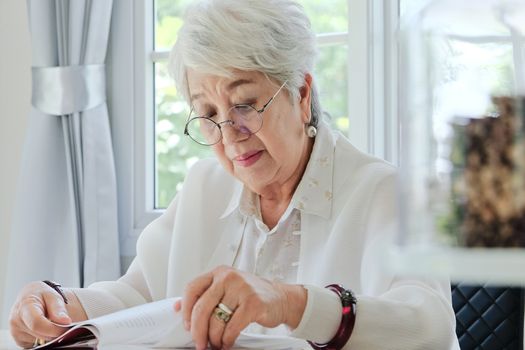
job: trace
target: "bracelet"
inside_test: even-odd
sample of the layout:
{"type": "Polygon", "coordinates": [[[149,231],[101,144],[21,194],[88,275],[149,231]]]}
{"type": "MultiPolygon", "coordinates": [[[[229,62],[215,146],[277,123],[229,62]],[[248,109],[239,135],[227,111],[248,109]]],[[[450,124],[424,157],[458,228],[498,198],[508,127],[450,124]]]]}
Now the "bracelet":
{"type": "Polygon", "coordinates": [[[342,317],[340,325],[335,335],[328,343],[322,344],[310,341],[307,341],[313,349],[320,350],[338,350],[342,349],[349,339],[353,331],[356,317],[356,299],[352,291],[345,288],[338,284],[331,284],[324,287],[336,293],[340,297],[343,309],[342,310],[342,317]]]}
{"type": "Polygon", "coordinates": [[[47,280],[45,280],[41,281],[56,291],[63,299],[65,304],[68,304],[68,301],[61,287],[62,287],[61,285],[55,282],[47,280]]]}

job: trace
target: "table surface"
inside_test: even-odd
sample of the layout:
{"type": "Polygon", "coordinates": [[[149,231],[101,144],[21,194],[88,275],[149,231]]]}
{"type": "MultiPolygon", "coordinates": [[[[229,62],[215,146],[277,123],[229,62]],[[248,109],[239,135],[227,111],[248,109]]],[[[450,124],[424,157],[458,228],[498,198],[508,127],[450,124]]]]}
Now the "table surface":
{"type": "MultiPolygon", "coordinates": [[[[0,350],[19,350],[22,349],[18,347],[10,335],[9,330],[0,329],[0,350]]],[[[93,350],[153,350],[153,348],[137,345],[108,345],[106,346],[101,346],[93,350]]],[[[233,350],[247,350],[242,348],[233,348],[233,350]]],[[[75,348],[71,347],[67,350],[75,350],[75,348]]],[[[84,348],[80,348],[78,349],[86,350],[85,346],[84,348]]],[[[172,347],[170,350],[174,350],[172,347]]],[[[249,350],[254,350],[253,348],[249,350]]]]}
{"type": "MultiPolygon", "coordinates": [[[[0,330],[0,350],[18,350],[20,349],[16,344],[10,335],[9,330],[0,330]]],[[[98,348],[101,350],[148,350],[151,348],[141,346],[123,345],[115,345],[113,346],[106,346],[98,348]]],[[[69,350],[74,350],[74,348],[69,348],[69,350]]],[[[83,348],[84,350],[87,348],[83,348]]]]}
{"type": "Polygon", "coordinates": [[[18,349],[14,341],[10,335],[9,331],[5,330],[0,330],[0,350],[5,350],[18,349]]]}

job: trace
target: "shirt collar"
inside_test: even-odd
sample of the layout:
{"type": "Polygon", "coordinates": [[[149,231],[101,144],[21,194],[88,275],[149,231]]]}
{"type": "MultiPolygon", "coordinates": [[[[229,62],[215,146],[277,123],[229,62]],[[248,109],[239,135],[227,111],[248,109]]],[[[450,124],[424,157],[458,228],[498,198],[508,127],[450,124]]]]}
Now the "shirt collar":
{"type": "Polygon", "coordinates": [[[303,212],[320,216],[324,218],[330,218],[332,209],[334,157],[335,145],[335,137],[331,129],[325,122],[321,121],[318,127],[318,131],[310,158],[302,178],[292,198],[292,205],[296,208],[303,212]]]}
{"type": "Polygon", "coordinates": [[[258,215],[257,200],[256,196],[249,188],[238,181],[233,194],[226,209],[219,219],[222,219],[230,215],[233,211],[238,209],[242,215],[249,217],[250,216],[258,215]]]}
{"type": "MultiPolygon", "coordinates": [[[[333,186],[333,165],[335,145],[335,137],[331,129],[325,122],[321,121],[318,126],[318,131],[309,161],[302,178],[291,200],[291,206],[303,212],[320,216],[326,218],[330,217],[332,208],[333,186]]],[[[243,204],[241,209],[241,202],[245,203],[254,201],[241,201],[252,195],[251,191],[245,186],[241,182],[237,181],[233,194],[224,212],[220,218],[222,219],[230,215],[235,210],[239,208],[244,215],[248,214],[243,204]]]]}
{"type": "Polygon", "coordinates": [[[235,188],[233,192],[232,196],[225,210],[221,216],[220,215],[220,219],[222,219],[228,216],[235,210],[240,206],[240,204],[243,193],[246,189],[240,181],[236,181],[235,184],[235,188]]]}

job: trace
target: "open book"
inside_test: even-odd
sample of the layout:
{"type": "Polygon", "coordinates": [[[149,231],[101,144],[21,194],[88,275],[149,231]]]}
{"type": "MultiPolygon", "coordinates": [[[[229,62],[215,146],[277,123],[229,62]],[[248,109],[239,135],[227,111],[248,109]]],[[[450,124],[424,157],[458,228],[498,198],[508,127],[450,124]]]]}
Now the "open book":
{"type": "MultiPolygon", "coordinates": [[[[68,329],[64,334],[50,342],[33,349],[42,349],[120,345],[137,345],[155,348],[194,348],[190,333],[184,330],[181,313],[175,313],[173,306],[177,298],[170,298],[163,300],[145,304],[89,320],[72,324],[64,327],[68,329]]],[[[242,333],[235,343],[235,347],[257,349],[295,349],[308,348],[307,342],[299,339],[282,336],[273,336],[242,333]]]]}

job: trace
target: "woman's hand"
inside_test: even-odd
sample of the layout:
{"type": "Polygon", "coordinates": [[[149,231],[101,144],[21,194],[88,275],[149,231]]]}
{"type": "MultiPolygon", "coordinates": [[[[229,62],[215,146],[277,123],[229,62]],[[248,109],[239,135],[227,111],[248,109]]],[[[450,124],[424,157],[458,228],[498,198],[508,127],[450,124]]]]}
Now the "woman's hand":
{"type": "Polygon", "coordinates": [[[10,319],[10,331],[17,345],[26,348],[32,347],[36,338],[47,340],[53,339],[64,333],[66,329],[55,325],[54,323],[64,325],[70,324],[73,320],[77,321],[88,318],[74,293],[70,291],[63,290],[68,300],[67,306],[59,293],[43,282],[34,282],[25,286],[19,294],[11,310],[10,319]]]}
{"type": "Polygon", "coordinates": [[[221,266],[195,279],[187,285],[182,301],[175,304],[175,311],[182,310],[185,329],[190,330],[197,349],[204,349],[209,342],[213,347],[226,349],[231,348],[242,330],[247,327],[250,323],[255,322],[262,326],[272,328],[284,323],[292,328],[296,328],[300,321],[306,304],[307,294],[306,290],[300,285],[288,285],[274,282],[225,266],[221,266]],[[213,315],[214,309],[221,302],[233,311],[231,319],[226,323],[213,315]]]}

